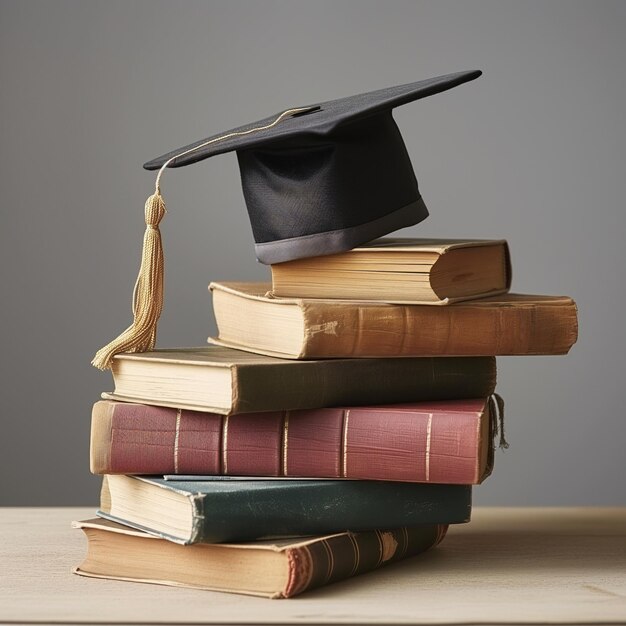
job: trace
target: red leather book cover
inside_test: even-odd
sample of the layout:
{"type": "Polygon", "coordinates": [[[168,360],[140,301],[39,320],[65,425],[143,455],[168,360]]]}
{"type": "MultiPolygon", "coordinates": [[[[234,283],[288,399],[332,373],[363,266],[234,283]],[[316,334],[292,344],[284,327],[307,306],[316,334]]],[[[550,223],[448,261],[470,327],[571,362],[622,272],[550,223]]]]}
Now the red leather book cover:
{"type": "Polygon", "coordinates": [[[101,400],[95,404],[92,415],[91,468],[95,474],[177,474],[335,478],[459,484],[478,484],[490,473],[492,461],[493,412],[488,398],[365,407],[331,408],[222,416],[203,412],[101,400]]]}

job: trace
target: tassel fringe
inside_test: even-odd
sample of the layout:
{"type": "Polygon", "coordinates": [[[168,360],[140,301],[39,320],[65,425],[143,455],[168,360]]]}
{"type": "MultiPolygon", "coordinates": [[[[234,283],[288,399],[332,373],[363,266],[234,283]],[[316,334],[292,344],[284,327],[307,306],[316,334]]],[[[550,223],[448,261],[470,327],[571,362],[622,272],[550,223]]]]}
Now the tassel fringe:
{"type": "Polygon", "coordinates": [[[110,369],[114,355],[125,352],[145,352],[154,348],[158,321],[162,310],[163,300],[164,258],[159,224],[166,213],[166,207],[157,186],[156,193],[148,198],[145,205],[146,230],[144,235],[141,265],[133,293],[133,323],[115,339],[98,351],[91,364],[102,370],[110,369]]]}

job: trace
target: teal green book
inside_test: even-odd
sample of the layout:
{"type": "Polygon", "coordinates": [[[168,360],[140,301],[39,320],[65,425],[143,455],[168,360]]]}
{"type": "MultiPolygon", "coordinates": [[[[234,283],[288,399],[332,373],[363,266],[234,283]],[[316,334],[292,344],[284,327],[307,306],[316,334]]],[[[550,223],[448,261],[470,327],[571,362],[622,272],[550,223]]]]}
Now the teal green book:
{"type": "Polygon", "coordinates": [[[174,481],[161,478],[118,475],[105,475],[103,482],[99,516],[181,544],[242,542],[273,537],[321,535],[347,531],[363,531],[429,524],[455,524],[469,521],[471,512],[471,486],[388,482],[382,481],[320,480],[220,480],[174,481]]]}

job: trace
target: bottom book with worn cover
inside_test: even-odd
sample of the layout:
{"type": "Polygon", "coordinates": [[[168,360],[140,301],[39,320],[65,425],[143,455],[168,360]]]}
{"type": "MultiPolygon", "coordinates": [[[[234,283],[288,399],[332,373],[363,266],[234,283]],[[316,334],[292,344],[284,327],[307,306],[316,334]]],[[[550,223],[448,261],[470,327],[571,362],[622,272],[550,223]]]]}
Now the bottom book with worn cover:
{"type": "Polygon", "coordinates": [[[98,515],[177,543],[217,543],[249,541],[274,537],[324,535],[347,531],[362,531],[425,524],[448,524],[469,522],[471,511],[471,487],[463,485],[443,485],[378,481],[332,480],[219,480],[172,481],[161,478],[105,475],[98,515]]]}
{"type": "Polygon", "coordinates": [[[233,544],[203,544],[184,546],[102,519],[92,519],[73,523],[73,527],[82,529],[88,538],[88,552],[84,562],[73,571],[84,576],[196,588],[277,598],[289,598],[305,591],[357,575],[423,552],[438,544],[446,534],[447,525],[422,525],[382,531],[378,530],[355,533],[347,532],[324,536],[233,544]]]}

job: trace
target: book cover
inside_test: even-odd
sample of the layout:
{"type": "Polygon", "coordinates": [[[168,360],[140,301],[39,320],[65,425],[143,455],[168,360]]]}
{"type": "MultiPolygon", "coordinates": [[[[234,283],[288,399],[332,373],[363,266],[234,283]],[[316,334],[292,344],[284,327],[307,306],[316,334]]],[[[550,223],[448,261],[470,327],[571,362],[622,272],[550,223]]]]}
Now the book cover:
{"type": "Polygon", "coordinates": [[[292,361],[215,346],[197,348],[165,349],[150,352],[117,355],[113,360],[112,371],[116,390],[103,398],[227,414],[358,405],[368,405],[489,396],[495,390],[496,366],[494,357],[342,359],[292,361]]]}
{"type": "Polygon", "coordinates": [[[100,401],[93,406],[90,456],[91,472],[98,474],[155,474],[310,477],[315,478],[341,478],[458,484],[478,484],[490,473],[492,464],[493,410],[487,398],[362,407],[332,408],[240,414],[230,416],[132,403],[100,401]]]}
{"type": "Polygon", "coordinates": [[[321,535],[347,531],[359,531],[425,524],[449,524],[469,522],[471,510],[471,486],[439,485],[393,482],[341,480],[232,480],[170,481],[163,478],[105,475],[98,515],[178,543],[216,543],[250,541],[262,538],[281,536],[321,535]]]}
{"type": "Polygon", "coordinates": [[[447,530],[447,525],[424,525],[387,530],[375,530],[363,532],[346,532],[323,536],[231,544],[182,546],[104,519],[92,519],[73,523],[73,527],[83,530],[88,540],[88,552],[82,564],[74,569],[74,573],[84,576],[196,588],[276,598],[289,598],[314,588],[340,581],[424,552],[442,542],[447,530]]]}
{"type": "Polygon", "coordinates": [[[330,299],[271,297],[271,283],[227,283],[212,282],[209,287],[213,296],[213,306],[219,334],[217,338],[209,338],[210,343],[278,357],[296,359],[375,357],[551,355],[566,354],[577,339],[578,327],[576,303],[569,297],[522,294],[506,294],[439,307],[330,299]]]}

